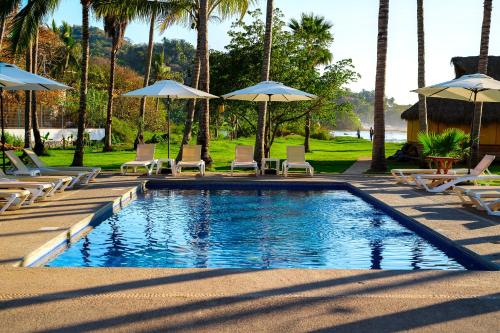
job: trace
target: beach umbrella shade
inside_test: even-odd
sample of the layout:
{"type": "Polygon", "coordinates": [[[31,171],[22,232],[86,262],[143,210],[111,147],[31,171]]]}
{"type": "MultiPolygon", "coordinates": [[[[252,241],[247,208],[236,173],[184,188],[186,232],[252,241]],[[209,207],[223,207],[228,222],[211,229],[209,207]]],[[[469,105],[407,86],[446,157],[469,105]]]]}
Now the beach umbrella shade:
{"type": "Polygon", "coordinates": [[[175,99],[206,99],[217,98],[219,97],[208,93],[185,85],[173,80],[160,80],[149,86],[143,88],[128,92],[122,95],[126,97],[148,97],[165,98],[167,106],[167,134],[168,158],[170,158],[170,123],[171,101],[175,99]]]}
{"type": "MultiPolygon", "coordinates": [[[[464,75],[456,79],[426,87],[420,88],[412,91],[427,97],[451,99],[459,100],[476,103],[476,102],[480,102],[482,107],[484,102],[500,102],[500,82],[484,74],[477,73],[477,74],[464,75]]],[[[471,132],[470,148],[472,148],[474,140],[472,137],[472,132],[475,114],[472,119],[470,134],[471,132]]],[[[469,154],[469,158],[468,165],[470,174],[471,162],[471,154],[469,154]]]]}
{"type": "MultiPolygon", "coordinates": [[[[268,102],[269,106],[273,102],[283,102],[306,101],[312,100],[318,98],[315,95],[287,86],[282,83],[273,81],[263,81],[255,85],[239,90],[223,95],[221,96],[225,99],[232,100],[237,100],[259,102],[268,102]]],[[[268,107],[268,127],[270,130],[271,124],[271,117],[270,106],[268,107]]],[[[269,129],[269,143],[271,140],[271,132],[269,129]]]]}
{"type": "Polygon", "coordinates": [[[9,87],[22,85],[22,82],[10,77],[6,75],[0,74],[0,111],[1,133],[2,155],[2,168],[5,173],[5,139],[4,118],[4,109],[3,94],[3,90],[9,87]]]}
{"type": "MultiPolygon", "coordinates": [[[[5,85],[1,90],[22,91],[45,91],[64,90],[71,89],[71,87],[50,79],[46,78],[42,76],[25,71],[12,64],[0,62],[0,76],[9,77],[17,82],[13,84],[5,85]]],[[[1,120],[2,124],[2,146],[4,146],[4,133],[3,102],[2,104],[2,115],[1,120]]],[[[3,152],[3,169],[5,172],[5,157],[3,152]]]]}

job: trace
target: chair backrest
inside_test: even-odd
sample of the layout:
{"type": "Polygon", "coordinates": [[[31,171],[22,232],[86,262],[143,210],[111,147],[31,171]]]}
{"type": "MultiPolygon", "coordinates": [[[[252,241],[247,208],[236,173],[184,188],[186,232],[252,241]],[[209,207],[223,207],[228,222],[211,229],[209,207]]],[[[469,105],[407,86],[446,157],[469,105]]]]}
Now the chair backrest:
{"type": "Polygon", "coordinates": [[[15,153],[15,152],[11,150],[9,151],[5,151],[5,153],[8,158],[17,170],[21,171],[22,172],[28,172],[29,174],[29,169],[21,160],[15,153]]]}
{"type": "Polygon", "coordinates": [[[472,175],[481,175],[491,164],[495,158],[495,156],[493,155],[485,155],[482,159],[471,172],[472,175]]]}
{"type": "Polygon", "coordinates": [[[305,147],[303,146],[287,146],[287,159],[288,163],[305,163],[305,147]]]}
{"type": "Polygon", "coordinates": [[[253,146],[241,145],[237,145],[235,148],[235,161],[238,162],[253,162],[254,160],[254,148],[253,146]]]}
{"type": "Polygon", "coordinates": [[[46,167],[45,163],[41,160],[35,152],[30,148],[25,148],[23,150],[34,164],[39,168],[43,168],[46,167]]]}
{"type": "Polygon", "coordinates": [[[197,162],[201,160],[201,145],[183,145],[182,160],[184,162],[197,162]]]}
{"type": "Polygon", "coordinates": [[[154,159],[155,145],[156,144],[138,144],[137,147],[136,157],[136,161],[149,161],[154,159]]]}

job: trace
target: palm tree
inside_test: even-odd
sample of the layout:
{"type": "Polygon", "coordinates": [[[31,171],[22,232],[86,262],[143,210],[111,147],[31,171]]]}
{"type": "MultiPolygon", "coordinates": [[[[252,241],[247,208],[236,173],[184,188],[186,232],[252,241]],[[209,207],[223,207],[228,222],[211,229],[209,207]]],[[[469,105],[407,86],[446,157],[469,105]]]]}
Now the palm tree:
{"type": "MultiPolygon", "coordinates": [[[[425,54],[424,23],[423,0],[417,0],[417,24],[418,46],[418,88],[425,87],[425,54]]],[[[421,95],[419,95],[418,109],[419,117],[420,132],[428,133],[427,113],[425,97],[421,95]]]]}
{"type": "Polygon", "coordinates": [[[2,6],[0,6],[0,50],[1,52],[2,48],[4,37],[6,33],[7,24],[7,20],[8,20],[10,15],[14,15],[12,14],[16,12],[19,7],[22,1],[20,0],[3,0],[2,2],[2,6]]]}
{"type": "Polygon", "coordinates": [[[374,171],[385,171],[387,167],[386,165],[385,150],[385,131],[384,110],[385,84],[386,68],[387,46],[389,7],[389,0],[379,0],[378,30],[377,51],[377,63],[375,89],[374,114],[374,134],[372,152],[372,156],[371,169],[374,171]]]}
{"type": "MultiPolygon", "coordinates": [[[[268,81],[269,79],[272,44],[272,35],[273,17],[274,5],[273,0],[267,0],[266,13],[266,22],[264,39],[263,60],[261,74],[261,81],[268,81]]],[[[255,160],[260,164],[262,160],[267,154],[268,148],[266,152],[265,143],[267,130],[266,126],[267,108],[267,102],[261,102],[259,105],[258,121],[255,148],[255,160]]]]}
{"type": "MultiPolygon", "coordinates": [[[[490,30],[492,7],[492,0],[484,0],[484,7],[481,34],[480,49],[478,69],[479,73],[487,74],[490,30]]],[[[471,136],[471,140],[473,140],[472,152],[472,161],[475,165],[479,160],[479,143],[482,113],[482,103],[475,103],[471,136]]]]}
{"type": "MultiPolygon", "coordinates": [[[[329,47],[333,40],[333,36],[330,30],[333,25],[323,17],[312,14],[308,14],[302,13],[300,21],[292,19],[288,25],[297,36],[304,41],[304,46],[306,58],[306,66],[314,70],[319,65],[327,65],[334,59],[329,47]]],[[[310,110],[306,113],[305,129],[305,137],[304,144],[306,152],[310,152],[310,139],[311,119],[312,115],[310,110]]]]}
{"type": "Polygon", "coordinates": [[[73,36],[73,28],[65,21],[63,21],[61,27],[57,27],[55,22],[53,19],[51,30],[59,36],[64,45],[64,61],[61,65],[59,72],[64,76],[70,64],[78,64],[81,52],[80,48],[81,46],[79,42],[77,42],[73,36]]]}

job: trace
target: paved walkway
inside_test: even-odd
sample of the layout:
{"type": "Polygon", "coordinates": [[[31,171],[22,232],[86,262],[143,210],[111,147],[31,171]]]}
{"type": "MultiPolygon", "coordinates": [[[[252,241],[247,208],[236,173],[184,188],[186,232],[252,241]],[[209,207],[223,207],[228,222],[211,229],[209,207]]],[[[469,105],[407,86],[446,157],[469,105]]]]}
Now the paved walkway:
{"type": "Polygon", "coordinates": [[[361,175],[363,174],[370,169],[371,165],[371,158],[369,157],[359,157],[357,161],[346,170],[342,174],[349,175],[361,175]]]}

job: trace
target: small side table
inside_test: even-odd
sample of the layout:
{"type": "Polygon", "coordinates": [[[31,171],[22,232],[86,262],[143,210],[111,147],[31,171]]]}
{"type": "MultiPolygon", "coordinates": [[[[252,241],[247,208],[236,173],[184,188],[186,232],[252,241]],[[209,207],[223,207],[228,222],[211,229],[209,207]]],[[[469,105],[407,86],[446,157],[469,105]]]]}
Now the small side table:
{"type": "Polygon", "coordinates": [[[156,169],[156,174],[159,174],[161,169],[164,168],[170,169],[174,177],[176,174],[176,166],[175,159],[169,158],[162,158],[157,160],[156,169]],[[164,165],[165,163],[165,167],[164,165]]]}
{"type": "Polygon", "coordinates": [[[265,174],[265,170],[269,170],[274,169],[271,167],[272,165],[273,162],[275,164],[275,168],[278,175],[280,174],[280,159],[278,158],[263,158],[261,161],[261,174],[263,175],[265,174]]]}

